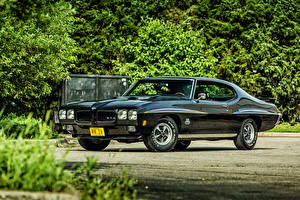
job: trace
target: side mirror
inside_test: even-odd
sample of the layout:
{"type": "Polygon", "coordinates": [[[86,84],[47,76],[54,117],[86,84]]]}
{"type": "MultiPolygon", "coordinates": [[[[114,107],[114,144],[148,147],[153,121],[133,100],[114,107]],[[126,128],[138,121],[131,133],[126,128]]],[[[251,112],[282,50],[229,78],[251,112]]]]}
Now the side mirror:
{"type": "Polygon", "coordinates": [[[205,100],[206,98],[206,93],[198,93],[198,99],[201,100],[205,100]]]}
{"type": "Polygon", "coordinates": [[[206,93],[198,93],[197,97],[198,96],[198,98],[196,100],[196,102],[199,102],[199,100],[206,100],[207,98],[207,97],[206,93]]]}

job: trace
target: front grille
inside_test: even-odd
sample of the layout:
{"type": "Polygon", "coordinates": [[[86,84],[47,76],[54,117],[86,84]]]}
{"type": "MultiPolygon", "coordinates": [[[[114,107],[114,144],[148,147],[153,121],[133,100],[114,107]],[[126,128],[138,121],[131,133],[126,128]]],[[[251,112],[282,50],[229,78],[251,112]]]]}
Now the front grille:
{"type": "Polygon", "coordinates": [[[89,111],[77,111],[76,114],[76,120],[79,121],[91,121],[91,112],[89,111]]]}
{"type": "Polygon", "coordinates": [[[98,112],[97,113],[97,121],[115,121],[116,119],[116,115],[114,111],[100,111],[98,112]]]}

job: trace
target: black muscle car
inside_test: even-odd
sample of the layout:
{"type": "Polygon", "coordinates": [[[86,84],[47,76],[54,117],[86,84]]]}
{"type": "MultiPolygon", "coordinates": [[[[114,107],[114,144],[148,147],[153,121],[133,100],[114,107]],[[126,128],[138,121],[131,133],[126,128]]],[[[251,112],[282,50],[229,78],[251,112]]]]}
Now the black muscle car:
{"type": "Polygon", "coordinates": [[[73,137],[77,137],[81,146],[87,150],[102,150],[108,146],[111,140],[128,143],[143,141],[146,147],[151,151],[157,151],[184,150],[189,146],[192,140],[197,140],[201,139],[210,140],[217,140],[228,139],[233,140],[236,147],[244,150],[253,149],[257,141],[258,131],[263,131],[271,129],[280,121],[281,115],[276,106],[253,97],[236,85],[232,83],[218,79],[206,78],[184,77],[153,77],[139,80],[132,85],[121,97],[94,102],[84,102],[70,103],[62,106],[59,111],[59,118],[62,125],[68,125],[70,131],[73,137]]]}

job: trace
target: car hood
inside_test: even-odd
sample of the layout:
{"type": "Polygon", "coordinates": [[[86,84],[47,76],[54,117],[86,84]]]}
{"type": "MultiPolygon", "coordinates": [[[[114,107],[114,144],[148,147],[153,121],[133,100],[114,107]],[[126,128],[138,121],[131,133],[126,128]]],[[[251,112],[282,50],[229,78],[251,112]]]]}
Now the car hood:
{"type": "Polygon", "coordinates": [[[90,102],[73,102],[66,104],[60,108],[78,109],[76,110],[85,109],[90,109],[94,110],[98,109],[105,110],[111,110],[121,108],[129,109],[136,108],[144,104],[146,104],[150,102],[147,100],[142,100],[126,98],[119,98],[115,99],[112,99],[99,101],[95,102],[96,101],[90,102]]]}
{"type": "Polygon", "coordinates": [[[174,103],[180,101],[186,101],[186,98],[178,97],[169,97],[156,96],[152,97],[121,97],[114,99],[105,100],[94,102],[75,102],[69,103],[61,107],[61,109],[65,109],[88,110],[90,109],[95,110],[106,110],[123,109],[121,108],[128,109],[135,109],[142,110],[147,105],[151,104],[153,105],[149,107],[160,107],[163,102],[168,103],[165,101],[173,101],[174,103]]]}

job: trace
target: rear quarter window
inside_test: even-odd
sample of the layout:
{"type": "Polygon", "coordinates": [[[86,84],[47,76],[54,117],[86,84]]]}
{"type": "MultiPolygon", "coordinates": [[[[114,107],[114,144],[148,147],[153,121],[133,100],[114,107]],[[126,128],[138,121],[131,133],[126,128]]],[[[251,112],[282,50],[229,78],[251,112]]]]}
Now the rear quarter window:
{"type": "Polygon", "coordinates": [[[196,88],[195,95],[195,99],[196,99],[199,93],[206,93],[207,95],[207,99],[205,100],[222,101],[227,101],[236,97],[236,94],[233,88],[229,86],[222,84],[216,83],[198,82],[196,88]]]}

